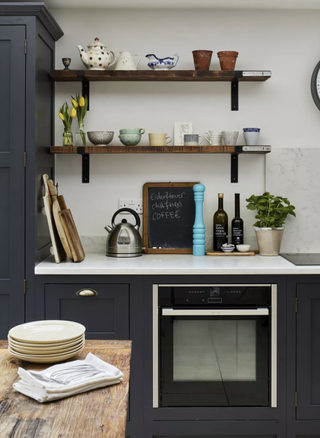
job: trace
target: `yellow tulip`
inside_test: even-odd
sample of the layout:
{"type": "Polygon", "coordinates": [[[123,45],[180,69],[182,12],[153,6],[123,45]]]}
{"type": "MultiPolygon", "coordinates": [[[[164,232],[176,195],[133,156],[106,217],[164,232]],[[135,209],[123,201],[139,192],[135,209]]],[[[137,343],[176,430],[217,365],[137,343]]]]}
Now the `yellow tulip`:
{"type": "Polygon", "coordinates": [[[82,107],[86,104],[85,103],[84,97],[80,97],[79,102],[80,107],[82,107]]]}
{"type": "Polygon", "coordinates": [[[78,102],[74,99],[72,99],[71,102],[74,107],[74,108],[78,108],[78,102]]]}
{"type": "Polygon", "coordinates": [[[76,116],[76,112],[75,108],[72,108],[70,111],[70,117],[73,118],[76,116]]]}
{"type": "Polygon", "coordinates": [[[64,121],[65,120],[63,115],[60,111],[59,116],[62,121],[64,121]]]}

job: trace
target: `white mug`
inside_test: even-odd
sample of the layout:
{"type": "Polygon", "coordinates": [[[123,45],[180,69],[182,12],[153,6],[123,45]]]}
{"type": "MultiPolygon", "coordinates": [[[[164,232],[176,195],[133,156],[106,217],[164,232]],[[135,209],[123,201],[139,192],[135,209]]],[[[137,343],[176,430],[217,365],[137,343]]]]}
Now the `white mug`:
{"type": "Polygon", "coordinates": [[[222,133],[223,132],[214,132],[209,130],[203,134],[203,138],[208,141],[210,145],[221,145],[222,133]]]}
{"type": "Polygon", "coordinates": [[[137,52],[133,56],[130,52],[122,51],[119,56],[118,61],[116,65],[115,70],[137,70],[137,67],[140,61],[141,57],[137,52]],[[135,63],[134,61],[134,57],[137,56],[140,58],[135,63]]]}

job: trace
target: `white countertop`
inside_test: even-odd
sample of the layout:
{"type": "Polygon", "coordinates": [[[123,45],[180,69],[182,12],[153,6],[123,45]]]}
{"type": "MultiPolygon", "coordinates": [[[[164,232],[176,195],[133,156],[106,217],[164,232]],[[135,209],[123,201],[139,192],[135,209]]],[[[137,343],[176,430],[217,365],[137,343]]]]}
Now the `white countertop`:
{"type": "Polygon", "coordinates": [[[155,275],[228,275],[232,274],[237,275],[248,275],[266,274],[271,275],[320,274],[320,266],[296,266],[280,256],[274,257],[264,257],[259,255],[251,256],[209,256],[177,255],[153,255],[145,254],[140,257],[132,258],[112,258],[100,253],[88,253],[83,261],[79,263],[75,263],[68,260],[59,264],[55,264],[53,256],[50,257],[36,266],[35,271],[35,275],[155,275]]]}

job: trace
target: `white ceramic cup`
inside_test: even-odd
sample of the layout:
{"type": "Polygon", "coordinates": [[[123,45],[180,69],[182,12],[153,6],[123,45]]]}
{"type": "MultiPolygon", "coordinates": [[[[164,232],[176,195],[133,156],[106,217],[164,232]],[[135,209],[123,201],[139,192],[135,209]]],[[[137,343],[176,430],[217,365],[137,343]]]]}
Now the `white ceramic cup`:
{"type": "Polygon", "coordinates": [[[246,145],[257,145],[260,134],[260,130],[258,131],[245,131],[246,128],[244,128],[244,133],[244,137],[246,145]]]}
{"type": "Polygon", "coordinates": [[[203,134],[203,138],[207,141],[208,141],[210,145],[221,145],[222,133],[223,132],[217,132],[211,131],[209,130],[203,134]]]}
{"type": "Polygon", "coordinates": [[[239,131],[224,131],[222,132],[222,136],[223,144],[226,145],[236,145],[239,133],[239,131]]]}

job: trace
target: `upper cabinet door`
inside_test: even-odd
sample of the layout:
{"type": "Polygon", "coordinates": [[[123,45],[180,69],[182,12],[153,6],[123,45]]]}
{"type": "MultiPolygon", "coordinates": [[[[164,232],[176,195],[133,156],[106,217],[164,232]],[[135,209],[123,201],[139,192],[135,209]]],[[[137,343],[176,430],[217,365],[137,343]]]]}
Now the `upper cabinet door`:
{"type": "Polygon", "coordinates": [[[297,418],[302,420],[311,419],[320,419],[320,284],[298,284],[297,289],[298,304],[297,321],[297,398],[298,402],[297,411],[297,418]]]}
{"type": "Polygon", "coordinates": [[[0,93],[0,125],[1,129],[0,140],[0,284],[0,339],[5,339],[9,328],[13,326],[24,322],[24,244],[25,236],[24,227],[25,207],[24,203],[25,181],[24,155],[25,145],[25,26],[7,26],[0,25],[0,48],[1,70],[0,93]]]}

